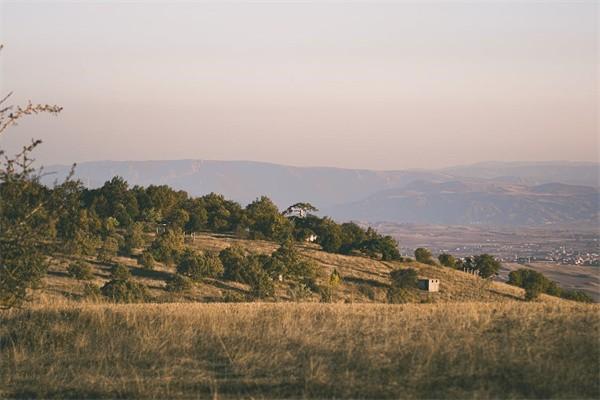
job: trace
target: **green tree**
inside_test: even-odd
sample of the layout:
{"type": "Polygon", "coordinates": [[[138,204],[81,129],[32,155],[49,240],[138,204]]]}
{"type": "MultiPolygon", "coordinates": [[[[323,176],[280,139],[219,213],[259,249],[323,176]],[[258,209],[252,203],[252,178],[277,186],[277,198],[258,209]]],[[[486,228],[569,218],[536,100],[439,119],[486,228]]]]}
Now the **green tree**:
{"type": "Polygon", "coordinates": [[[416,249],[414,253],[416,261],[422,263],[432,265],[436,263],[433,260],[431,252],[426,248],[421,247],[416,249]]]}
{"type": "Polygon", "coordinates": [[[145,243],[144,237],[144,233],[143,224],[139,222],[134,223],[129,225],[125,233],[124,238],[123,244],[120,249],[122,254],[127,255],[131,255],[134,249],[137,249],[143,247],[145,243]]]}
{"type": "Polygon", "coordinates": [[[474,267],[478,270],[481,277],[486,278],[490,277],[497,274],[501,267],[501,263],[492,256],[488,254],[482,254],[474,257],[474,267]]]}
{"type": "Polygon", "coordinates": [[[438,259],[441,265],[451,268],[456,268],[457,262],[456,258],[455,257],[451,255],[446,253],[443,253],[438,256],[438,259]]]}
{"type": "Polygon", "coordinates": [[[155,260],[162,262],[168,265],[175,264],[184,247],[184,241],[183,234],[179,231],[167,230],[155,238],[150,247],[150,250],[155,260]]]}
{"type": "Polygon", "coordinates": [[[187,248],[181,256],[177,266],[177,272],[182,275],[190,278],[195,281],[201,280],[204,278],[215,278],[220,277],[223,273],[223,265],[217,254],[209,253],[202,254],[187,248]]]}
{"type": "Polygon", "coordinates": [[[224,279],[240,282],[245,282],[246,256],[245,251],[240,246],[234,245],[223,250],[219,253],[219,257],[224,268],[224,272],[223,275],[224,279]]]}
{"type": "Polygon", "coordinates": [[[329,218],[324,218],[321,222],[317,229],[317,233],[318,237],[317,242],[320,244],[324,251],[328,252],[335,253],[339,251],[342,244],[342,233],[341,229],[339,225],[329,218]]]}

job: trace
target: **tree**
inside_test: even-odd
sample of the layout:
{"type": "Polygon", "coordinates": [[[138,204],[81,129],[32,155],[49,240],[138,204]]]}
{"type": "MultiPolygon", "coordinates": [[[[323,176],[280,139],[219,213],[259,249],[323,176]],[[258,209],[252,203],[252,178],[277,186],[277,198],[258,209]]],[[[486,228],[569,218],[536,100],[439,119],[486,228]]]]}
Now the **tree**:
{"type": "Polygon", "coordinates": [[[492,256],[488,254],[482,254],[474,257],[474,267],[478,270],[481,277],[486,278],[490,277],[497,274],[502,264],[492,256]]]}
{"type": "Polygon", "coordinates": [[[525,299],[529,301],[534,300],[538,298],[540,294],[544,292],[549,282],[544,275],[536,271],[528,270],[527,275],[526,273],[522,282],[522,286],[525,290],[525,299]]]}
{"type": "Polygon", "coordinates": [[[190,278],[195,281],[199,281],[205,278],[215,278],[221,276],[223,273],[223,265],[217,254],[209,253],[202,254],[190,249],[186,249],[181,256],[177,266],[177,273],[190,278]]]}
{"type": "MultiPolygon", "coordinates": [[[[28,290],[37,287],[46,272],[48,265],[44,254],[47,241],[52,228],[47,209],[48,199],[46,190],[39,184],[39,173],[32,167],[33,161],[31,154],[42,141],[36,140],[23,147],[21,152],[13,157],[8,156],[0,148],[0,158],[4,158],[0,166],[0,307],[8,308],[19,305],[26,299],[28,290]]],[[[58,114],[63,108],[52,105],[34,104],[30,102],[24,106],[15,106],[6,104],[13,93],[9,93],[0,98],[0,137],[4,134],[6,129],[16,124],[22,118],[34,114],[45,113],[58,114]]]]}
{"type": "Polygon", "coordinates": [[[154,239],[150,247],[150,250],[155,260],[168,264],[174,264],[177,260],[184,246],[184,240],[182,232],[171,230],[167,230],[154,239]]]}
{"type": "Polygon", "coordinates": [[[72,263],[68,266],[67,271],[70,276],[78,280],[89,280],[93,279],[93,274],[91,266],[87,263],[80,261],[72,263]]]}
{"type": "Polygon", "coordinates": [[[266,196],[263,196],[251,203],[246,207],[245,214],[246,222],[250,231],[251,237],[259,239],[283,239],[287,237],[291,237],[292,227],[290,221],[280,214],[276,205],[266,196]]]}
{"type": "Polygon", "coordinates": [[[457,261],[455,257],[451,255],[446,253],[443,253],[438,256],[438,259],[441,265],[451,268],[456,268],[457,261]]]}
{"type": "Polygon", "coordinates": [[[324,218],[321,222],[317,229],[317,233],[318,237],[317,242],[320,244],[324,251],[334,253],[338,252],[342,244],[342,232],[340,226],[333,221],[329,218],[324,218]]]}
{"type": "Polygon", "coordinates": [[[135,222],[128,227],[125,233],[123,245],[121,247],[121,253],[125,255],[131,255],[134,249],[141,248],[145,242],[144,237],[143,224],[139,222],[135,222]]]}
{"type": "Polygon", "coordinates": [[[297,213],[300,218],[303,218],[319,210],[310,203],[306,202],[300,202],[292,205],[282,212],[282,215],[286,216],[290,216],[297,213]]]}
{"type": "Polygon", "coordinates": [[[414,253],[416,261],[421,263],[433,265],[436,263],[433,261],[431,252],[426,248],[421,247],[416,249],[414,253]]]}
{"type": "Polygon", "coordinates": [[[189,277],[178,274],[176,274],[166,282],[165,288],[168,292],[179,293],[186,292],[191,290],[193,286],[193,282],[189,277]]]}
{"type": "Polygon", "coordinates": [[[240,246],[234,245],[223,250],[219,253],[219,257],[224,268],[224,272],[223,275],[224,279],[240,282],[245,282],[246,255],[244,250],[240,246]]]}

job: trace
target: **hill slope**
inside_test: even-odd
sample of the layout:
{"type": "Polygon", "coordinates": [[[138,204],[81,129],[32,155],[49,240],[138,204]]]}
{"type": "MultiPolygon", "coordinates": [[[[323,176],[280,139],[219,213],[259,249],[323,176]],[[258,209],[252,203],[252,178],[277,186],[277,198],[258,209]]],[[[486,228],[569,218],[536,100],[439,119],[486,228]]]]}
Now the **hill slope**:
{"type": "MultiPolygon", "coordinates": [[[[417,263],[383,262],[360,256],[347,256],[323,252],[311,244],[299,248],[302,256],[316,261],[320,268],[319,283],[324,283],[335,268],[344,279],[335,294],[334,301],[341,302],[361,303],[386,302],[386,295],[389,284],[389,272],[396,268],[415,268],[421,277],[440,279],[440,293],[431,293],[420,291],[413,301],[440,302],[461,302],[468,301],[491,302],[501,302],[519,300],[523,298],[522,289],[498,282],[489,282],[460,271],[417,263]]],[[[153,270],[147,270],[136,264],[136,259],[120,257],[116,260],[130,267],[134,279],[146,285],[154,297],[159,301],[198,301],[209,302],[222,301],[232,296],[246,296],[249,292],[249,286],[240,283],[228,281],[208,279],[197,285],[190,294],[175,297],[164,290],[165,281],[174,275],[174,269],[160,264],[153,270]]],[[[83,293],[84,283],[69,277],[66,272],[68,259],[54,264],[45,282],[45,287],[41,292],[42,297],[53,299],[62,298],[79,298],[83,293]]],[[[235,243],[253,252],[269,254],[278,247],[275,243],[264,241],[243,240],[219,235],[206,235],[198,236],[190,246],[199,250],[219,251],[235,243]]],[[[293,284],[288,282],[276,282],[276,301],[288,301],[292,299],[293,284]]],[[[110,266],[93,262],[95,284],[102,285],[109,279],[110,266]]],[[[302,301],[319,301],[319,295],[313,294],[302,301]]],[[[546,301],[563,301],[552,297],[543,296],[546,301]]]]}

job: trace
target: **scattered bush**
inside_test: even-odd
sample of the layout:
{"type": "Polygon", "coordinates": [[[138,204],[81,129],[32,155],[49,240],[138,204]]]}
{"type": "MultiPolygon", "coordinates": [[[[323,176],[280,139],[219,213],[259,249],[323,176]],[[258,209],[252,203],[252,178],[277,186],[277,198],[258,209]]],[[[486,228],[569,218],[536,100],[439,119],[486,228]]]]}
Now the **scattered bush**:
{"type": "Polygon", "coordinates": [[[433,260],[431,252],[428,249],[420,247],[422,248],[417,248],[414,253],[416,261],[422,263],[431,265],[435,265],[435,261],[433,260]]]}
{"type": "Polygon", "coordinates": [[[288,290],[288,294],[292,301],[301,301],[311,297],[312,293],[311,289],[304,282],[298,282],[293,284],[288,290]]]}
{"type": "Polygon", "coordinates": [[[93,279],[93,275],[91,266],[87,263],[82,261],[79,261],[72,263],[68,266],[67,271],[70,276],[78,280],[89,280],[93,279]]]}
{"type": "Polygon", "coordinates": [[[184,239],[183,234],[179,231],[167,230],[157,237],[152,243],[150,247],[150,250],[155,260],[160,261],[168,265],[176,264],[180,254],[184,247],[184,239]]]}
{"type": "Polygon", "coordinates": [[[146,251],[142,253],[138,259],[138,264],[145,268],[149,270],[153,270],[155,266],[155,260],[151,252],[147,251],[146,251]]]}
{"type": "Polygon", "coordinates": [[[227,291],[223,296],[222,301],[228,303],[235,303],[246,302],[247,300],[245,296],[239,293],[230,291],[227,291]]]}
{"type": "Polygon", "coordinates": [[[418,276],[417,271],[411,268],[405,269],[398,269],[391,271],[390,275],[392,282],[392,287],[395,287],[405,289],[416,288],[418,285],[418,276]]]}
{"type": "Polygon", "coordinates": [[[224,279],[240,282],[244,282],[244,271],[246,267],[246,256],[245,252],[241,247],[234,245],[223,250],[218,254],[224,269],[223,276],[224,279]]]}
{"type": "Polygon", "coordinates": [[[393,286],[388,289],[387,295],[387,299],[388,303],[393,304],[401,304],[409,302],[411,295],[409,290],[401,287],[393,286]]]}
{"type": "Polygon", "coordinates": [[[456,259],[455,257],[451,255],[446,253],[443,253],[438,256],[438,259],[441,265],[451,268],[456,268],[456,259]]]}
{"type": "Polygon", "coordinates": [[[111,269],[111,279],[114,280],[127,280],[131,278],[131,273],[128,267],[122,264],[115,264],[111,269]]]}
{"type": "Polygon", "coordinates": [[[142,302],[146,301],[149,297],[145,286],[131,280],[111,280],[104,285],[101,289],[101,293],[110,300],[119,303],[127,303],[142,302]]]}
{"type": "Polygon", "coordinates": [[[563,289],[561,298],[562,297],[565,299],[579,302],[588,303],[593,303],[593,299],[586,293],[582,291],[574,290],[564,290],[563,289]]]}
{"type": "Polygon", "coordinates": [[[180,274],[188,277],[195,281],[198,281],[204,278],[216,278],[222,275],[224,270],[223,265],[218,255],[209,252],[202,254],[190,249],[186,249],[183,253],[177,265],[177,272],[180,274]]]}
{"type": "Polygon", "coordinates": [[[167,281],[165,288],[168,292],[178,293],[187,292],[191,290],[193,286],[193,283],[191,279],[185,276],[177,274],[167,281]]]}

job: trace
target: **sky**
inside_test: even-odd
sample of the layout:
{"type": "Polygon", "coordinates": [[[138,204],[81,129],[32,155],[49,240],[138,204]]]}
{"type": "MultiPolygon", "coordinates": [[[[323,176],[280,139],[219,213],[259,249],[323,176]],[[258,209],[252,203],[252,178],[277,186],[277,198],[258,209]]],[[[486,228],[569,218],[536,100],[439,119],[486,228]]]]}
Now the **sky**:
{"type": "Polygon", "coordinates": [[[36,154],[39,163],[58,164],[97,160],[149,160],[182,159],[251,160],[296,165],[380,169],[433,168],[484,161],[535,161],[550,160],[599,161],[599,10],[596,1],[572,1],[384,2],[115,2],[50,2],[0,1],[0,42],[6,46],[0,55],[0,95],[13,91],[13,102],[33,101],[64,106],[60,116],[35,116],[0,136],[0,148],[13,151],[34,137],[44,141],[36,154]]]}

